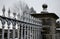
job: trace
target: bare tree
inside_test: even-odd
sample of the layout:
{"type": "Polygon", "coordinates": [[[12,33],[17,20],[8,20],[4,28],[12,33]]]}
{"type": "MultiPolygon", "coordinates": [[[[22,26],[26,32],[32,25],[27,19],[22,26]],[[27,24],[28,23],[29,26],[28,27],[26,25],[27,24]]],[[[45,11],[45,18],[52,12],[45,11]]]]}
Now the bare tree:
{"type": "Polygon", "coordinates": [[[32,6],[30,9],[30,13],[36,13],[36,12],[32,6]]]}
{"type": "Polygon", "coordinates": [[[22,16],[24,14],[22,13],[28,12],[29,8],[27,4],[25,2],[21,1],[20,1],[12,6],[15,6],[11,9],[14,9],[12,11],[17,13],[18,18],[22,16]]]}
{"type": "Polygon", "coordinates": [[[33,7],[29,8],[27,4],[25,2],[19,1],[18,3],[14,4],[13,11],[14,12],[18,13],[17,14],[17,17],[20,21],[19,17],[20,18],[23,20],[24,18],[24,14],[27,13],[36,13],[36,12],[33,7]]]}
{"type": "Polygon", "coordinates": [[[21,13],[22,15],[23,12],[28,10],[29,8],[27,4],[25,2],[19,1],[18,3],[14,4],[13,11],[19,13],[21,13]]]}

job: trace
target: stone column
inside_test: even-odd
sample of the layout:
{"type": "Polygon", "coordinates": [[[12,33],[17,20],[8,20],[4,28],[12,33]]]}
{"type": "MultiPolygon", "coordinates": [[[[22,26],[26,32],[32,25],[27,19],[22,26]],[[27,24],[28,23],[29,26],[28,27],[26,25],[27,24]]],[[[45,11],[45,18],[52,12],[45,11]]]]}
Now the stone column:
{"type": "Polygon", "coordinates": [[[2,39],[4,39],[4,30],[5,20],[3,19],[1,19],[2,25],[2,39]]]}
{"type": "Polygon", "coordinates": [[[56,34],[56,29],[55,31],[56,27],[56,24],[55,26],[56,20],[53,18],[51,18],[51,26],[49,27],[50,29],[49,34],[47,35],[49,39],[56,39],[55,32],[56,34]]]}
{"type": "Polygon", "coordinates": [[[56,31],[56,23],[55,19],[52,19],[52,24],[51,29],[51,33],[52,37],[51,35],[52,39],[56,39],[56,33],[55,35],[56,31]]]}

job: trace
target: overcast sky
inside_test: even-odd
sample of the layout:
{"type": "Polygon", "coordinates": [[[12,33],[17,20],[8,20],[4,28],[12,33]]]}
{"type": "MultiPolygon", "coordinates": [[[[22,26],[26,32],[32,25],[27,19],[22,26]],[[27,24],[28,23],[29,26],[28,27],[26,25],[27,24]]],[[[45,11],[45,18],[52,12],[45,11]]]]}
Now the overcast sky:
{"type": "MultiPolygon", "coordinates": [[[[46,3],[48,6],[47,12],[48,10],[48,12],[52,12],[56,14],[60,17],[60,0],[21,0],[27,3],[29,7],[34,7],[35,10],[40,13],[42,10],[42,4],[46,3]]],[[[14,6],[12,5],[16,3],[20,0],[0,0],[0,14],[1,12],[2,7],[4,4],[7,10],[9,8],[14,6]]]]}

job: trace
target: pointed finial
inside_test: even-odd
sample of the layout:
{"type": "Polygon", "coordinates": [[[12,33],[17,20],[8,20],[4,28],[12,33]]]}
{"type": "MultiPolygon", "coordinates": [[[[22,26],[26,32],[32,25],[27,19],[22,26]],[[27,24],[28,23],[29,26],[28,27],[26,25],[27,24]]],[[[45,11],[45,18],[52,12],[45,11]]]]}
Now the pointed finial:
{"type": "Polygon", "coordinates": [[[14,11],[13,15],[15,16],[13,17],[15,20],[16,13],[14,11]]]}
{"type": "Polygon", "coordinates": [[[3,11],[3,16],[5,16],[5,6],[3,6],[2,13],[3,11]]]}
{"type": "Polygon", "coordinates": [[[10,9],[9,7],[8,14],[9,19],[10,17],[10,9]]]}
{"type": "Polygon", "coordinates": [[[10,13],[10,9],[9,7],[8,13],[10,13]]]}

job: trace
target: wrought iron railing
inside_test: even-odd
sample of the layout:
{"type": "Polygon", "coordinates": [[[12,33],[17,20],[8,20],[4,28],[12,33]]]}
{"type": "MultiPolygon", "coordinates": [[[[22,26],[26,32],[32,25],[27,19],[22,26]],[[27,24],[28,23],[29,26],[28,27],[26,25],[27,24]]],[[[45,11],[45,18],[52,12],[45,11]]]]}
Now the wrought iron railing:
{"type": "Polygon", "coordinates": [[[3,11],[3,15],[2,16],[0,16],[0,21],[1,21],[2,27],[1,29],[2,30],[2,35],[1,35],[2,37],[0,39],[10,39],[11,38],[13,39],[17,38],[17,39],[40,39],[40,37],[39,37],[41,34],[40,32],[41,32],[41,25],[38,25],[38,24],[28,23],[28,22],[23,22],[23,21],[18,20],[15,18],[16,13],[13,13],[14,16],[13,18],[10,18],[10,8],[8,12],[8,17],[5,17],[5,6],[2,11],[3,11]],[[5,27],[6,27],[6,25],[5,25],[7,23],[7,27],[8,29],[7,29],[7,37],[6,38],[4,33],[5,33],[5,27]],[[12,25],[12,29],[10,29],[11,27],[10,25],[12,25]],[[16,28],[18,28],[16,29],[16,28]],[[12,32],[10,33],[10,32],[12,32]],[[16,33],[16,32],[18,32],[16,33]],[[16,37],[16,36],[18,36],[16,37]],[[17,27],[16,27],[17,26],[17,27]],[[11,34],[12,33],[12,34],[11,34]],[[11,37],[12,36],[12,37],[11,37]]]}

